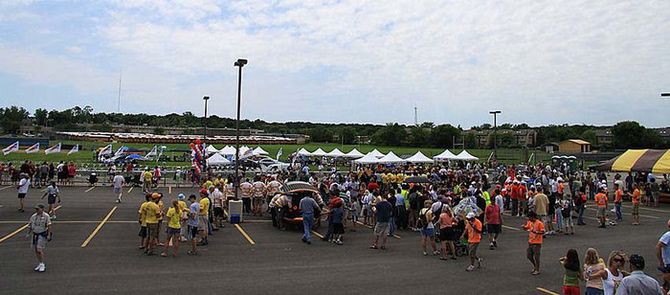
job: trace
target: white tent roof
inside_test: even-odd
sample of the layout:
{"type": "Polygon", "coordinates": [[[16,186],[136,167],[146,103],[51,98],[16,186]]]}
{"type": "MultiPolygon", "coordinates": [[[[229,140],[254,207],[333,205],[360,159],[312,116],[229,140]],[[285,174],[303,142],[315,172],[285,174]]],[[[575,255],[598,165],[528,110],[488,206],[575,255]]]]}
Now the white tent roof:
{"type": "Polygon", "coordinates": [[[480,159],[472,155],[465,150],[464,150],[456,156],[458,160],[469,161],[477,161],[480,159]]]}
{"type": "Polygon", "coordinates": [[[406,162],[417,163],[430,163],[434,162],[434,160],[429,158],[419,151],[418,152],[409,158],[405,159],[406,162]]]}
{"type": "Polygon", "coordinates": [[[367,154],[372,155],[378,158],[381,158],[385,156],[385,155],[376,149],[375,149],[367,154]]]}
{"type": "Polygon", "coordinates": [[[206,152],[209,154],[216,153],[220,151],[216,149],[213,145],[210,145],[206,147],[206,152]]]}
{"type": "Polygon", "coordinates": [[[260,146],[256,148],[253,151],[253,155],[269,155],[269,153],[263,149],[260,146]]]}
{"type": "Polygon", "coordinates": [[[220,150],[219,153],[219,154],[226,155],[234,155],[235,153],[235,147],[230,146],[226,146],[220,150]]]}
{"type": "Polygon", "coordinates": [[[458,157],[447,149],[445,149],[445,151],[433,157],[433,159],[440,161],[443,160],[456,160],[457,158],[458,157]]]}
{"type": "Polygon", "coordinates": [[[207,159],[207,165],[214,166],[228,165],[232,162],[229,161],[220,154],[216,153],[207,159]]]}
{"type": "Polygon", "coordinates": [[[319,148],[310,154],[313,156],[325,156],[328,154],[325,151],[320,148],[319,148]]]}
{"type": "Polygon", "coordinates": [[[328,157],[335,157],[335,158],[339,157],[343,157],[346,155],[337,148],[335,148],[330,152],[325,155],[328,157]]]}
{"type": "Polygon", "coordinates": [[[360,158],[361,159],[354,160],[355,163],[364,164],[372,164],[380,162],[378,161],[380,160],[376,157],[370,154],[367,154],[360,158]]]}
{"type": "Polygon", "coordinates": [[[297,151],[297,155],[306,156],[311,156],[311,153],[305,149],[303,148],[302,148],[297,151]]]}
{"type": "Polygon", "coordinates": [[[394,154],[391,150],[388,154],[381,158],[379,160],[380,163],[403,163],[407,161],[403,159],[394,154]]]}
{"type": "Polygon", "coordinates": [[[355,148],[349,152],[345,155],[345,157],[350,158],[360,158],[364,156],[364,154],[363,154],[355,148]]]}

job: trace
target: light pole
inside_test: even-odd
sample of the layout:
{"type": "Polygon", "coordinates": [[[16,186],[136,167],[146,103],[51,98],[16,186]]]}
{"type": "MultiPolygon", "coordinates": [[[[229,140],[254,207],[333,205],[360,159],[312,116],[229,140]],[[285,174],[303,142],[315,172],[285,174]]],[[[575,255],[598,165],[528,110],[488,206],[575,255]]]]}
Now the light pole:
{"type": "Polygon", "coordinates": [[[236,143],[235,164],[234,195],[236,200],[239,200],[239,187],[240,183],[239,170],[239,136],[240,129],[239,128],[240,115],[241,95],[241,88],[242,70],[243,66],[247,64],[248,61],[245,59],[238,59],[234,64],[235,67],[238,67],[238,87],[237,106],[236,129],[236,143]]]}
{"type": "Polygon", "coordinates": [[[494,121],[494,134],[493,132],[494,138],[494,159],[497,160],[497,115],[501,113],[501,111],[499,110],[496,110],[488,112],[493,115],[494,121]]]}
{"type": "MultiPolygon", "coordinates": [[[[203,127],[204,131],[203,132],[203,143],[206,144],[207,140],[206,141],[207,131],[207,111],[209,96],[205,96],[203,97],[204,103],[204,110],[203,127]]],[[[203,171],[207,171],[207,163],[203,156],[202,163],[203,168],[204,167],[203,171]]]]}
{"type": "Polygon", "coordinates": [[[661,97],[670,97],[670,92],[668,93],[661,93],[661,97]]]}

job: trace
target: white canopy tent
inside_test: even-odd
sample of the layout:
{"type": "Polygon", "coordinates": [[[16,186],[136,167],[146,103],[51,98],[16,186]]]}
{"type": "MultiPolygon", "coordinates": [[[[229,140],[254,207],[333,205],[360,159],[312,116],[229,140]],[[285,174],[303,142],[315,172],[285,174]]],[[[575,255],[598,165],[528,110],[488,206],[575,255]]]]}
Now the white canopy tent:
{"type": "Polygon", "coordinates": [[[429,158],[419,151],[418,152],[409,158],[405,159],[406,162],[415,163],[432,163],[435,161],[434,160],[429,158]]]}
{"type": "Polygon", "coordinates": [[[328,157],[338,158],[345,157],[345,156],[346,155],[337,148],[335,148],[330,152],[325,155],[328,157]]]}
{"type": "Polygon", "coordinates": [[[206,150],[205,148],[207,154],[212,154],[217,153],[220,151],[213,146],[214,145],[210,145],[206,147],[206,150]]]}
{"type": "Polygon", "coordinates": [[[259,146],[255,148],[252,153],[256,156],[261,155],[268,155],[270,154],[259,146]]]}
{"type": "Polygon", "coordinates": [[[235,155],[235,147],[230,146],[226,146],[220,150],[219,153],[220,154],[225,156],[230,155],[235,155]]]}
{"type": "Polygon", "coordinates": [[[303,148],[299,149],[296,153],[298,154],[296,155],[305,156],[311,156],[312,154],[310,152],[303,148]]]}
{"type": "Polygon", "coordinates": [[[353,161],[354,162],[360,164],[372,164],[379,163],[379,159],[376,157],[370,154],[367,154],[360,158],[353,161]]]}
{"type": "Polygon", "coordinates": [[[472,155],[465,150],[462,151],[462,152],[457,155],[457,160],[468,161],[478,161],[479,159],[479,158],[472,155]]]}
{"type": "Polygon", "coordinates": [[[320,157],[326,156],[328,154],[325,151],[320,148],[319,148],[310,154],[313,156],[320,157]]]}
{"type": "Polygon", "coordinates": [[[360,158],[364,156],[364,154],[363,154],[355,148],[349,152],[346,155],[345,153],[345,157],[350,158],[360,158]]]}
{"type": "Polygon", "coordinates": [[[222,166],[231,164],[231,162],[229,161],[220,154],[216,153],[210,157],[206,160],[208,166],[222,166]]]}
{"type": "Polygon", "coordinates": [[[434,160],[439,161],[457,160],[458,158],[458,157],[447,149],[445,149],[445,151],[433,157],[434,160]]]}
{"type": "Polygon", "coordinates": [[[398,163],[403,163],[407,161],[403,159],[394,154],[391,150],[390,152],[378,160],[379,163],[387,163],[391,164],[398,163]]]}
{"type": "Polygon", "coordinates": [[[376,149],[375,149],[367,154],[374,156],[378,158],[381,158],[385,156],[385,155],[376,149]]]}

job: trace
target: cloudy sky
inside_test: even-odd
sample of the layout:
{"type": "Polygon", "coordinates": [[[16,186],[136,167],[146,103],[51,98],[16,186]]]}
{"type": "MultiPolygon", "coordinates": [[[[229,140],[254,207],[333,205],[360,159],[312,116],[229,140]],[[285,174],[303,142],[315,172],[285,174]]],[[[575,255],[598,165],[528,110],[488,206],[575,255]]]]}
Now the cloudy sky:
{"type": "Polygon", "coordinates": [[[237,72],[232,63],[238,58],[250,59],[244,70],[242,117],[274,121],[363,122],[382,123],[388,122],[413,123],[416,105],[420,120],[470,127],[491,121],[489,109],[503,110],[499,121],[534,125],[571,123],[610,124],[623,120],[636,120],[648,126],[669,126],[670,100],[659,99],[659,93],[670,89],[670,1],[427,1],[283,1],[261,0],[231,1],[201,0],[175,1],[154,0],[64,1],[0,0],[0,106],[21,105],[32,111],[37,107],[62,109],[76,105],[90,105],[97,111],[116,112],[119,78],[122,74],[122,112],[165,114],[189,111],[202,115],[202,96],[210,95],[210,113],[233,118],[235,112],[237,72]]]}

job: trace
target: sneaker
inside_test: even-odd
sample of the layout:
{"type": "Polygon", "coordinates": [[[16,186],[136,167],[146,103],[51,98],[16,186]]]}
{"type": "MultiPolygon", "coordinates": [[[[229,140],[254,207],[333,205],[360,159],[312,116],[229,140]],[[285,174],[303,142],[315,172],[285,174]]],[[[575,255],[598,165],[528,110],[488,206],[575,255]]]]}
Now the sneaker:
{"type": "Polygon", "coordinates": [[[423,254],[423,256],[427,256],[428,255],[427,252],[424,251],[423,254]]]}
{"type": "Polygon", "coordinates": [[[36,271],[40,272],[44,272],[46,268],[44,263],[40,264],[38,270],[36,271]]]}
{"type": "Polygon", "coordinates": [[[497,242],[498,241],[494,241],[492,242],[494,247],[497,248],[498,247],[497,242]]]}
{"type": "Polygon", "coordinates": [[[34,271],[38,271],[39,269],[42,265],[42,263],[38,263],[38,264],[34,269],[34,271]]]}
{"type": "Polygon", "coordinates": [[[343,245],[343,242],[341,240],[337,240],[335,243],[338,245],[343,245]]]}
{"type": "Polygon", "coordinates": [[[475,270],[476,269],[474,265],[469,265],[466,269],[466,271],[470,272],[475,270]]]}

